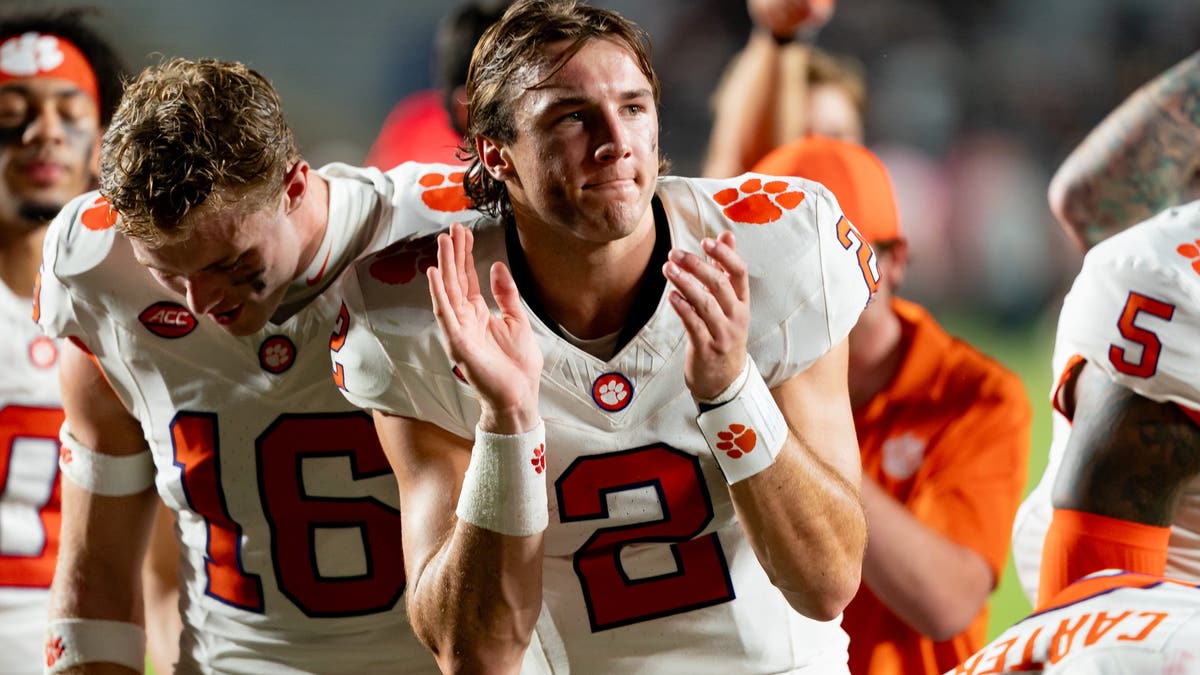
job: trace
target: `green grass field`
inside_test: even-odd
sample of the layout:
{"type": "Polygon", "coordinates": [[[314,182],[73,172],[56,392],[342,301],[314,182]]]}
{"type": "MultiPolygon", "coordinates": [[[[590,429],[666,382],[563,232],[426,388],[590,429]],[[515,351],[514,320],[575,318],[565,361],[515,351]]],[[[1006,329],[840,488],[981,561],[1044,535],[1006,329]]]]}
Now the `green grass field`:
{"type": "MultiPolygon", "coordinates": [[[[1037,482],[1046,464],[1051,437],[1051,411],[1048,396],[1051,379],[1050,361],[1053,347],[1053,321],[1045,321],[1016,330],[998,330],[985,320],[939,315],[938,318],[948,330],[999,361],[1022,378],[1034,412],[1029,466],[1025,491],[1026,495],[1037,482]]],[[[998,586],[991,599],[991,613],[989,625],[989,640],[1032,610],[1020,589],[1010,554],[1008,563],[998,586]]]]}

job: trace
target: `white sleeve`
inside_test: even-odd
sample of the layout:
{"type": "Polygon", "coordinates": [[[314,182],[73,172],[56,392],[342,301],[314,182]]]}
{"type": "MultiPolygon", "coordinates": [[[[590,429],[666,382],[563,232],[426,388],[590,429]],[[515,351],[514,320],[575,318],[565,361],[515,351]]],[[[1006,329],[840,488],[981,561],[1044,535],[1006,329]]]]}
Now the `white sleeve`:
{"type": "MultiPolygon", "coordinates": [[[[370,306],[359,275],[367,274],[365,284],[373,283],[368,273],[371,262],[377,258],[373,256],[361,261],[342,277],[335,291],[340,294],[342,301],[331,342],[333,376],[344,396],[357,407],[428,421],[464,438],[474,437],[474,418],[469,413],[474,400],[469,394],[469,387],[455,378],[453,368],[441,345],[432,311],[428,306],[370,306]]],[[[417,274],[421,289],[425,286],[423,275],[417,274]]]]}
{"type": "Polygon", "coordinates": [[[1079,275],[1065,299],[1059,325],[1056,352],[1064,357],[1079,355],[1102,370],[1116,383],[1152,400],[1177,403],[1193,409],[1200,409],[1200,307],[1200,299],[1194,296],[1195,282],[1181,278],[1181,268],[1164,266],[1147,257],[1115,255],[1111,247],[1104,250],[1097,248],[1086,259],[1079,275]]]}

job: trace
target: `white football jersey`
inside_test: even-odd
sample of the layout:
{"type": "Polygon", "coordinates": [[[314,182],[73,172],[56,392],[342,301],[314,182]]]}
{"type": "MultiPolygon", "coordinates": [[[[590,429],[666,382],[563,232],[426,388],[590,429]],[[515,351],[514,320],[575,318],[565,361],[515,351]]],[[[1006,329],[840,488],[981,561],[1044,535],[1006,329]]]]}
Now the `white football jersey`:
{"type": "MultiPolygon", "coordinates": [[[[846,672],[847,640],[838,620],[820,623],[794,612],[763,571],[734,512],[729,489],[695,422],[698,412],[683,379],[687,334],[663,293],[647,323],[608,361],[595,358],[557,335],[525,305],[544,358],[539,409],[545,422],[550,524],[545,534],[544,599],[574,673],[716,673],[846,672]]],[[[661,177],[657,192],[666,221],[659,220],[659,234],[673,246],[700,253],[700,238],[732,230],[751,274],[751,323],[749,351],[772,388],[800,372],[845,338],[867,302],[877,276],[872,256],[827,190],[812,181],[745,176],[731,181],[661,177]]],[[[427,420],[465,439],[472,438],[480,411],[476,392],[456,375],[441,342],[422,271],[435,261],[436,241],[430,237],[398,244],[359,261],[341,280],[345,301],[332,352],[336,376],[349,399],[362,407],[427,420]]],[[[505,227],[489,219],[473,223],[475,266],[484,280],[493,261],[509,261],[505,227]]]]}
{"type": "Polygon", "coordinates": [[[990,673],[1065,675],[1200,675],[1200,588],[1194,585],[1150,576],[1110,570],[1086,576],[1056,597],[1050,607],[1019,622],[946,675],[979,675],[990,673]]]}
{"type": "MultiPolygon", "coordinates": [[[[368,415],[350,406],[332,383],[327,349],[339,302],[322,293],[280,325],[270,324],[247,338],[230,335],[209,318],[192,316],[183,297],[163,287],[134,259],[129,241],[113,228],[106,201],[93,192],[66,206],[47,234],[40,298],[41,324],[50,335],[78,337],[96,357],[119,397],[140,422],[155,463],[157,490],[178,515],[184,624],[179,672],[278,673],[395,673],[436,672],[431,654],[410,633],[404,610],[405,581],[395,480],[368,415]]],[[[404,164],[388,173],[333,164],[319,171],[330,183],[328,232],[311,269],[293,284],[313,283],[315,293],[358,255],[408,233],[441,228],[464,217],[460,169],[439,165],[404,164]]]]}
{"type": "Polygon", "coordinates": [[[9,336],[0,343],[0,673],[40,673],[49,588],[56,562],[60,517],[60,492],[58,474],[58,429],[63,419],[57,376],[58,344],[43,334],[31,317],[32,303],[28,297],[20,297],[0,282],[0,331],[9,336]]]}
{"type": "MultiPolygon", "coordinates": [[[[1098,367],[1116,383],[1154,401],[1173,402],[1188,410],[1200,411],[1200,201],[1172,209],[1100,243],[1088,253],[1074,285],[1065,298],[1059,322],[1052,365],[1056,382],[1081,359],[1098,367]]],[[[1021,584],[1032,603],[1036,597],[1043,543],[1053,513],[1051,495],[1072,426],[1056,404],[1053,416],[1053,439],[1045,474],[1020,507],[1013,530],[1013,554],[1021,584]]],[[[1167,576],[1200,583],[1200,478],[1185,486],[1171,531],[1166,572],[1167,576]]],[[[1057,384],[1051,396],[1058,397],[1057,384]]]]}

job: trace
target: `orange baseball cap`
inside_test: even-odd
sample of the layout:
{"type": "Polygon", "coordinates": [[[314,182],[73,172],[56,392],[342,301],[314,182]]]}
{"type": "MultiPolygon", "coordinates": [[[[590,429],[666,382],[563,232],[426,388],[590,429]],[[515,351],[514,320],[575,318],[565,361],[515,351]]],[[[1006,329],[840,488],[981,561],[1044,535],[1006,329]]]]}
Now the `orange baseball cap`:
{"type": "Polygon", "coordinates": [[[817,136],[810,136],[775,149],[755,165],[751,171],[770,175],[799,177],[820,182],[833,193],[845,214],[864,237],[872,244],[903,239],[893,186],[886,168],[876,156],[861,145],[817,136]]]}

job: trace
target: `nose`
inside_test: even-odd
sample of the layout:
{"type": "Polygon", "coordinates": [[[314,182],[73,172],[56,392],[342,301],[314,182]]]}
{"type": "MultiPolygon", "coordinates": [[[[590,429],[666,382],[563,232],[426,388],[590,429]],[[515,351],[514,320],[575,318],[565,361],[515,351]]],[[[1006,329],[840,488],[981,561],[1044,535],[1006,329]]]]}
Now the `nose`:
{"type": "Polygon", "coordinates": [[[22,143],[29,144],[39,142],[43,143],[60,142],[65,140],[64,120],[54,105],[48,102],[37,109],[35,114],[26,127],[22,136],[22,143]]]}
{"type": "Polygon", "coordinates": [[[631,155],[631,150],[628,133],[624,126],[623,121],[617,112],[609,110],[597,118],[597,143],[595,153],[595,160],[602,163],[610,163],[631,155]]]}
{"type": "Polygon", "coordinates": [[[189,308],[194,314],[201,315],[207,313],[220,305],[225,296],[225,287],[212,274],[201,273],[185,279],[185,295],[189,308]]]}

